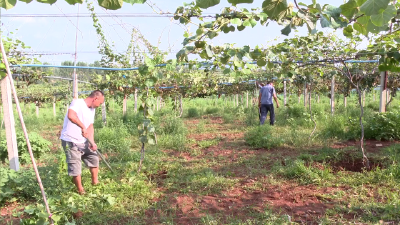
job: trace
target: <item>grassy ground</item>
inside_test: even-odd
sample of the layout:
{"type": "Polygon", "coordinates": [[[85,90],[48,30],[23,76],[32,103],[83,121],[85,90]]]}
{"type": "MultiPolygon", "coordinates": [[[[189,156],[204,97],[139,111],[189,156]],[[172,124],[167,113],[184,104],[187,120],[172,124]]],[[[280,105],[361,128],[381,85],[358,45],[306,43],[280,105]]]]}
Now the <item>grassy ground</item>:
{"type": "MultiPolygon", "coordinates": [[[[140,156],[136,125],[140,123],[140,117],[131,112],[123,119],[120,108],[114,108],[109,112],[107,127],[102,126],[100,119],[96,120],[96,141],[116,172],[112,174],[103,163],[100,175],[101,185],[94,187],[90,185],[90,173],[84,169],[83,181],[87,194],[79,197],[67,175],[64,155],[59,145],[58,134],[61,128],[63,115],[53,118],[52,110],[44,109],[39,119],[35,117],[33,107],[25,116],[29,131],[36,132],[52,143],[50,149],[38,160],[39,168],[54,218],[61,224],[73,223],[80,224],[285,224],[296,223],[316,224],[349,223],[372,224],[381,223],[396,224],[400,222],[399,197],[400,177],[400,146],[397,142],[398,109],[394,100],[390,113],[383,117],[375,113],[378,102],[368,101],[365,121],[367,141],[364,145],[372,167],[365,169],[362,165],[362,157],[357,140],[359,129],[357,125],[358,108],[351,99],[347,108],[337,103],[336,115],[331,117],[327,98],[321,98],[321,103],[313,105],[313,113],[317,122],[316,132],[310,137],[314,127],[307,110],[301,104],[297,104],[297,96],[292,96],[289,107],[278,109],[276,126],[258,126],[257,108],[233,107],[233,102],[226,102],[222,99],[201,99],[185,101],[183,118],[175,118],[169,106],[157,112],[156,122],[158,142],[157,146],[147,146],[144,164],[141,173],[137,172],[140,156]],[[394,131],[381,132],[390,128],[394,131]]],[[[37,183],[28,162],[18,174],[9,171],[5,162],[1,167],[2,177],[0,181],[0,224],[18,224],[21,219],[24,224],[35,224],[46,217],[37,183]]]]}

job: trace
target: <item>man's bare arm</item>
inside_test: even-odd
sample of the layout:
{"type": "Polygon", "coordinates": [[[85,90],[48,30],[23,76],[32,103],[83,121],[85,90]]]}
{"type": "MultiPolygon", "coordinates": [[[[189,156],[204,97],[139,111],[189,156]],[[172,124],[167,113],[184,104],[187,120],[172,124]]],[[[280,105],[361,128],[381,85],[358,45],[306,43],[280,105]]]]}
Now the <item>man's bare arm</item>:
{"type": "Polygon", "coordinates": [[[93,150],[97,150],[97,145],[95,144],[94,137],[94,129],[93,124],[90,124],[88,128],[87,129],[88,134],[87,138],[91,144],[92,145],[91,148],[93,150]]]}
{"type": "Polygon", "coordinates": [[[80,127],[82,130],[82,136],[86,137],[87,139],[87,130],[84,125],[79,119],[76,112],[74,110],[70,109],[68,109],[68,119],[73,123],[80,127]]]}
{"type": "Polygon", "coordinates": [[[261,107],[261,103],[262,93],[259,94],[258,103],[258,107],[260,108],[261,107]]]}
{"type": "Polygon", "coordinates": [[[278,99],[276,93],[275,94],[274,92],[273,97],[277,105],[277,108],[279,108],[279,104],[278,99]]]}

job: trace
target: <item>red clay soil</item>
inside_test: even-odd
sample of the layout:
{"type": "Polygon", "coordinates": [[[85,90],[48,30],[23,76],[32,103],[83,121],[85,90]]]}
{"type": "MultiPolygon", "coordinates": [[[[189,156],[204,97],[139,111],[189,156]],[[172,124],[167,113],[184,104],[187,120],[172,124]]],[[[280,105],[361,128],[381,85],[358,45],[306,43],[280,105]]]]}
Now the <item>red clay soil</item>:
{"type": "MultiPolygon", "coordinates": [[[[323,198],[322,195],[334,192],[342,188],[328,188],[318,189],[312,185],[304,186],[296,186],[289,184],[281,184],[278,186],[265,186],[265,191],[249,191],[242,189],[256,181],[250,179],[230,190],[217,195],[213,195],[199,196],[195,194],[184,194],[178,195],[174,193],[164,196],[167,202],[168,207],[172,207],[172,216],[176,224],[195,224],[201,221],[199,220],[206,215],[216,215],[225,223],[230,218],[240,219],[245,220],[251,218],[250,213],[261,213],[271,209],[276,213],[289,216],[292,222],[311,224],[317,224],[318,219],[324,216],[326,211],[334,206],[335,202],[329,202],[329,199],[323,198]]],[[[160,224],[159,218],[165,216],[165,209],[149,209],[146,213],[148,219],[147,224],[160,224]]]]}
{"type": "MultiPolygon", "coordinates": [[[[17,202],[12,202],[14,203],[9,203],[4,206],[0,208],[0,224],[19,224],[21,219],[13,217],[13,213],[21,212],[22,213],[24,209],[24,206],[19,205],[17,202]]],[[[20,216],[23,217],[23,215],[20,216]]]]}
{"type": "MultiPolygon", "coordinates": [[[[162,197],[174,208],[175,212],[172,216],[176,224],[197,224],[204,215],[217,215],[223,222],[229,218],[242,219],[244,220],[249,219],[249,212],[258,212],[262,213],[266,210],[271,210],[282,215],[286,215],[290,217],[292,222],[311,224],[318,224],[319,219],[325,215],[326,210],[342,203],[333,201],[323,196],[341,190],[347,190],[343,187],[333,188],[329,187],[325,188],[318,188],[312,185],[300,186],[294,183],[283,183],[276,186],[264,183],[262,188],[256,188],[264,191],[249,191],[253,183],[257,181],[257,177],[253,178],[249,178],[245,170],[233,165],[229,170],[239,182],[233,189],[216,195],[210,195],[202,196],[194,194],[169,193],[162,197]]],[[[209,140],[218,137],[222,139],[218,144],[202,150],[202,154],[195,156],[190,155],[190,153],[180,153],[179,156],[188,161],[208,155],[215,157],[219,157],[221,167],[231,164],[240,158],[252,156],[256,157],[267,152],[271,153],[276,152],[276,158],[271,161],[281,160],[285,157],[298,155],[299,153],[291,149],[281,148],[268,150],[264,149],[252,149],[247,146],[243,139],[243,132],[234,133],[230,132],[220,132],[216,133],[192,133],[187,136],[197,141],[209,140]]],[[[365,140],[365,148],[368,153],[378,152],[396,142],[370,140],[365,140]]],[[[362,161],[355,161],[351,162],[340,162],[334,165],[335,170],[343,170],[360,172],[362,167],[362,161]]],[[[157,224],[157,219],[163,212],[163,210],[150,210],[145,213],[149,217],[148,224],[157,224]]],[[[335,143],[332,148],[358,147],[359,142],[353,141],[348,141],[340,143],[335,143]]],[[[212,125],[223,123],[221,118],[210,118],[212,125]]],[[[311,166],[324,169],[322,164],[315,163],[311,166]]],[[[198,120],[189,120],[189,124],[198,124],[198,120]]],[[[354,215],[343,215],[350,220],[354,219],[354,215]]],[[[380,165],[371,161],[372,168],[380,165]]],[[[214,170],[218,171],[221,168],[215,167],[214,170]]],[[[267,167],[273,165],[264,165],[267,167]]]]}

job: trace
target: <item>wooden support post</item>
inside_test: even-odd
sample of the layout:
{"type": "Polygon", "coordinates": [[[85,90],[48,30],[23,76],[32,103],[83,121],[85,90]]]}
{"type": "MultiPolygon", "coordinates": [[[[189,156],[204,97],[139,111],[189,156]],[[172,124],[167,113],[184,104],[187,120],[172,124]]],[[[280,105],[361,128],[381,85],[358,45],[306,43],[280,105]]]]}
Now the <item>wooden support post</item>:
{"type": "Polygon", "coordinates": [[[19,169],[19,164],[17,144],[15,127],[15,123],[12,106],[11,91],[9,76],[7,76],[1,80],[1,91],[3,107],[3,118],[5,126],[7,146],[8,153],[8,157],[10,164],[10,168],[16,171],[20,170],[19,169]]]}
{"type": "Polygon", "coordinates": [[[105,126],[107,121],[106,120],[106,107],[105,100],[102,104],[101,108],[102,114],[102,121],[104,126],[105,126]]]}
{"type": "Polygon", "coordinates": [[[346,109],[347,105],[347,96],[344,95],[344,106],[346,109]]]}
{"type": "Polygon", "coordinates": [[[286,81],[285,79],[283,84],[284,86],[284,94],[283,92],[284,98],[284,107],[286,107],[287,103],[287,96],[286,98],[287,92],[286,81]]]}
{"type": "Polygon", "coordinates": [[[335,76],[332,76],[331,85],[331,114],[334,115],[335,107],[335,101],[334,103],[335,97],[335,76]]]}
{"type": "Polygon", "coordinates": [[[317,94],[317,103],[320,103],[320,96],[321,95],[317,94]]]}
{"type": "Polygon", "coordinates": [[[36,114],[37,118],[39,118],[39,105],[38,101],[35,102],[36,114]]]}
{"type": "Polygon", "coordinates": [[[137,105],[138,95],[138,91],[135,87],[134,98],[134,112],[137,112],[137,105]]]}
{"type": "Polygon", "coordinates": [[[386,72],[381,72],[380,89],[380,104],[379,111],[380,113],[385,112],[386,112],[386,98],[387,94],[386,81],[386,76],[387,76],[386,72]]]}

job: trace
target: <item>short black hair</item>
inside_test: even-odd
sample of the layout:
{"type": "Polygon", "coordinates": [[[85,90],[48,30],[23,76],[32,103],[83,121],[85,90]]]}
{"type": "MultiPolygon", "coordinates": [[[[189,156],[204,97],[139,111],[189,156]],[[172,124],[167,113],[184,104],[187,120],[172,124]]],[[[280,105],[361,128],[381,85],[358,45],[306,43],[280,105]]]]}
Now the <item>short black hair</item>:
{"type": "Polygon", "coordinates": [[[89,96],[90,97],[92,98],[97,97],[104,96],[104,93],[100,90],[95,90],[94,92],[93,90],[89,96]]]}
{"type": "Polygon", "coordinates": [[[274,79],[273,81],[272,79],[268,81],[268,84],[274,83],[274,79]]]}

